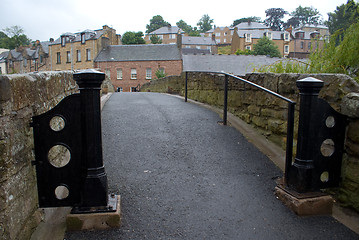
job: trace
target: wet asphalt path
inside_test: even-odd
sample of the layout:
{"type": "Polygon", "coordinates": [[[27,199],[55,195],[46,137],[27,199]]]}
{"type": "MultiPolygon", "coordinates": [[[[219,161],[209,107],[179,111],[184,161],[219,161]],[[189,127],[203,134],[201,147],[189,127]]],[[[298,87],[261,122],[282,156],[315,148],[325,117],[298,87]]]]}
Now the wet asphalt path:
{"type": "Polygon", "coordinates": [[[122,195],[122,228],[104,231],[66,233],[66,240],[97,239],[252,239],[359,239],[359,236],[329,216],[309,217],[298,217],[284,206],[274,195],[275,178],[282,175],[281,171],[252,145],[234,128],[218,124],[219,116],[209,110],[175,97],[156,93],[114,93],[102,111],[103,148],[105,168],[108,176],[109,191],[122,195]]]}

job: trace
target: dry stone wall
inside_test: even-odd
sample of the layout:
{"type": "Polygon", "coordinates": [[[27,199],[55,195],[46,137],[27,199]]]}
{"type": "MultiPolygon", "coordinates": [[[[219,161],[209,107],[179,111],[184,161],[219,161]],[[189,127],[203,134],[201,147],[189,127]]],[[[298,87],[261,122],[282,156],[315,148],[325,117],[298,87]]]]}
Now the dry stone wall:
{"type": "Polygon", "coordinates": [[[33,134],[30,125],[32,116],[41,114],[49,110],[62,100],[64,97],[73,93],[77,90],[77,86],[72,77],[72,72],[41,72],[43,73],[25,74],[0,75],[0,239],[29,239],[33,231],[41,220],[42,215],[38,208],[35,167],[30,164],[34,160],[33,143],[33,134]]]}
{"type": "MultiPolygon", "coordinates": [[[[296,86],[296,81],[308,77],[313,77],[324,81],[324,86],[320,92],[319,97],[324,99],[337,111],[347,116],[348,122],[345,144],[345,152],[343,156],[342,173],[342,180],[340,188],[336,192],[337,196],[343,205],[356,209],[359,213],[359,84],[346,75],[324,74],[313,74],[309,75],[299,74],[282,74],[260,73],[253,73],[245,75],[243,78],[271,90],[292,100],[297,102],[295,118],[298,123],[299,92],[296,86]]],[[[279,99],[235,79],[229,78],[228,107],[229,111],[257,129],[262,134],[270,140],[285,149],[287,125],[287,103],[279,99]]],[[[206,73],[188,72],[188,98],[215,106],[219,107],[223,107],[224,87],[224,75],[206,73]]],[[[147,84],[142,86],[141,91],[147,91],[173,93],[184,96],[185,78],[184,72],[181,76],[172,76],[158,80],[154,80],[147,84]]],[[[295,138],[297,137],[296,126],[295,127],[295,138]]],[[[294,154],[296,149],[294,145],[294,154]]]]}

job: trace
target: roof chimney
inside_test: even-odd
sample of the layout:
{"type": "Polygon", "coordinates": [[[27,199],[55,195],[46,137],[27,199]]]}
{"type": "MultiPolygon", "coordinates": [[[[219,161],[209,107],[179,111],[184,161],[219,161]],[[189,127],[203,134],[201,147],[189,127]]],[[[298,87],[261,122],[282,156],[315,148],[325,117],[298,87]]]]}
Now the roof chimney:
{"type": "Polygon", "coordinates": [[[51,38],[49,40],[51,43],[55,41],[53,40],[55,39],[51,38]]]}
{"type": "Polygon", "coordinates": [[[181,33],[177,33],[177,46],[180,51],[182,50],[182,34],[181,33]]]}

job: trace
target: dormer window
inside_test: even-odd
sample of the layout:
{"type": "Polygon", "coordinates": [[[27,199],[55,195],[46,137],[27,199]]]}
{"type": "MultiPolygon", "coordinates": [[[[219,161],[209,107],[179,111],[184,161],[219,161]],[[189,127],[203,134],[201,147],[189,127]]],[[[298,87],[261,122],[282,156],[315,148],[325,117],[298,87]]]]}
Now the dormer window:
{"type": "Polygon", "coordinates": [[[270,32],[265,32],[265,36],[269,39],[272,40],[272,33],[270,32]]]}
{"type": "Polygon", "coordinates": [[[86,42],[85,37],[85,33],[81,33],[81,44],[85,44],[85,40],[86,42]]]}
{"type": "Polygon", "coordinates": [[[66,39],[65,36],[62,36],[61,39],[61,46],[63,46],[64,47],[66,43],[66,39]]]}
{"type": "Polygon", "coordinates": [[[289,33],[287,32],[285,33],[284,34],[284,41],[289,41],[289,33]]]}
{"type": "Polygon", "coordinates": [[[247,34],[249,33],[245,34],[245,42],[251,42],[252,41],[251,36],[251,34],[247,34]]]}

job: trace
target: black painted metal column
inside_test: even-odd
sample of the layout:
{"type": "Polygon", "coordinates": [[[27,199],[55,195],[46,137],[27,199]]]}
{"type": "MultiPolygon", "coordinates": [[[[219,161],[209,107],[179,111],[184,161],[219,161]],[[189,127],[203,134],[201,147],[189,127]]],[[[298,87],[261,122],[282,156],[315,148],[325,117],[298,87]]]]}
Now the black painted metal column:
{"type": "Polygon", "coordinates": [[[228,86],[229,76],[227,75],[225,75],[224,88],[224,101],[223,118],[223,125],[227,125],[227,111],[228,95],[228,86]]]}
{"type": "Polygon", "coordinates": [[[81,102],[82,142],[82,162],[84,178],[84,183],[82,191],[82,200],[80,207],[107,206],[108,200],[107,178],[103,164],[102,143],[100,98],[100,91],[102,82],[105,78],[105,74],[94,70],[86,70],[81,72],[73,74],[73,76],[79,86],[81,102]]]}
{"type": "Polygon", "coordinates": [[[297,146],[297,151],[295,160],[288,177],[288,186],[301,193],[306,192],[315,191],[312,183],[313,179],[313,175],[315,152],[313,145],[317,140],[317,132],[315,128],[316,124],[312,124],[317,121],[315,111],[317,103],[319,92],[324,85],[323,81],[309,77],[302,80],[297,80],[297,86],[300,92],[300,104],[297,146]]]}

